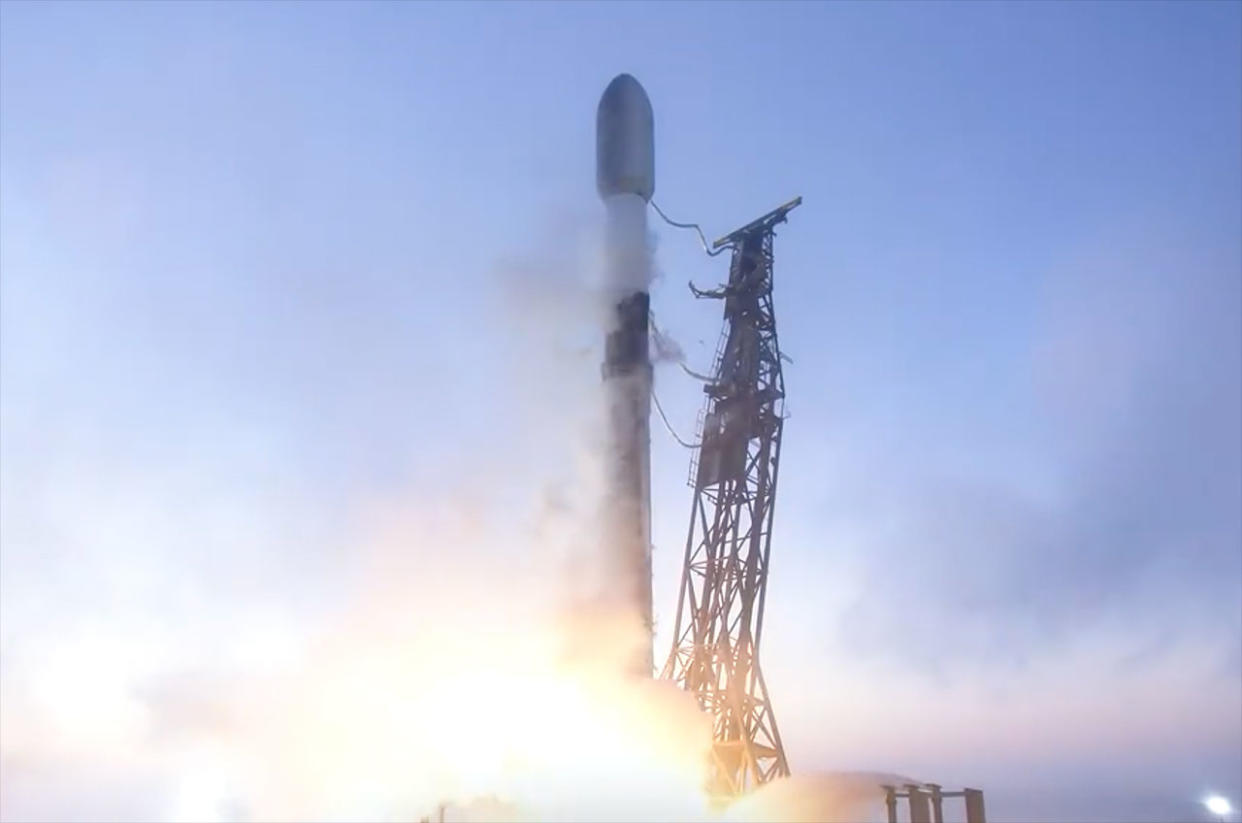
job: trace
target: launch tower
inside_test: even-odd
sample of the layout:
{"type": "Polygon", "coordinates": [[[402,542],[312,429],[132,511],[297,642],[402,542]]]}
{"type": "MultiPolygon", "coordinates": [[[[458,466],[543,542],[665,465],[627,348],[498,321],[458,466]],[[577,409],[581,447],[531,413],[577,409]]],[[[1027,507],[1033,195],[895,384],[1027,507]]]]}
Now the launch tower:
{"type": "Polygon", "coordinates": [[[688,480],[694,492],[672,647],[662,674],[693,694],[714,720],[713,773],[708,791],[721,799],[734,796],[790,772],[759,662],[773,517],[783,424],[784,381],[772,299],[774,229],[801,200],[797,198],[715,242],[714,249],[732,248],[729,281],[721,288],[705,291],[692,288],[696,297],[719,299],[724,303],[724,323],[700,421],[700,445],[688,480]]]}

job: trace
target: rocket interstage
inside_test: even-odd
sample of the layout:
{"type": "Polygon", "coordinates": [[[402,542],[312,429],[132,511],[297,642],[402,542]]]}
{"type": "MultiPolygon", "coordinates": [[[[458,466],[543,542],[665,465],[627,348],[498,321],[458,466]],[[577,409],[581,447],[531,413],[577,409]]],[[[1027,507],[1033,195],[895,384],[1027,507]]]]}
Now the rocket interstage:
{"type": "Polygon", "coordinates": [[[631,663],[633,674],[651,677],[653,624],[650,531],[650,415],[652,372],[648,347],[649,288],[651,263],[647,234],[647,203],[654,191],[654,151],[652,107],[642,86],[628,73],[616,76],[601,97],[597,113],[596,185],[606,209],[606,262],[605,285],[611,305],[602,374],[609,421],[609,453],[604,540],[618,594],[641,627],[642,634],[631,663]]]}

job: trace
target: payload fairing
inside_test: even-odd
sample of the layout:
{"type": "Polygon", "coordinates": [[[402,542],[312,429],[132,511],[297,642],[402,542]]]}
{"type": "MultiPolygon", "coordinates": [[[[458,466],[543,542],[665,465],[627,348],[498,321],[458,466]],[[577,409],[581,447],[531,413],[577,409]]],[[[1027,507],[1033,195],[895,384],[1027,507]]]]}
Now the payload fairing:
{"type": "Polygon", "coordinates": [[[596,183],[606,210],[606,287],[611,307],[603,367],[604,385],[609,417],[609,458],[604,541],[615,581],[626,606],[641,623],[642,638],[634,653],[632,672],[648,678],[652,670],[652,604],[650,522],[650,437],[649,424],[652,378],[648,339],[649,289],[651,262],[647,236],[647,203],[654,192],[654,147],[652,106],[643,88],[632,76],[623,73],[612,80],[601,97],[597,113],[596,183]]]}

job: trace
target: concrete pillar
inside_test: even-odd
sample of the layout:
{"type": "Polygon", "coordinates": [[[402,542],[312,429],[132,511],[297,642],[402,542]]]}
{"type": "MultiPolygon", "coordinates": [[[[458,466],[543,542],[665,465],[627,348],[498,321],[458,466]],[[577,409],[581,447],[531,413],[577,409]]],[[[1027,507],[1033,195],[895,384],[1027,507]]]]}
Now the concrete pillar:
{"type": "Polygon", "coordinates": [[[931,801],[932,823],[944,823],[943,812],[943,798],[940,784],[928,784],[925,786],[930,792],[931,801]]]}
{"type": "Polygon", "coordinates": [[[887,813],[887,823],[898,823],[896,790],[894,786],[888,785],[881,785],[885,793],[885,802],[887,813]]]}
{"type": "Polygon", "coordinates": [[[910,823],[931,823],[931,820],[928,795],[915,784],[907,784],[905,788],[909,799],[910,823]]]}
{"type": "Polygon", "coordinates": [[[966,788],[963,792],[965,800],[966,812],[966,823],[986,823],[983,795],[981,790],[966,788]]]}

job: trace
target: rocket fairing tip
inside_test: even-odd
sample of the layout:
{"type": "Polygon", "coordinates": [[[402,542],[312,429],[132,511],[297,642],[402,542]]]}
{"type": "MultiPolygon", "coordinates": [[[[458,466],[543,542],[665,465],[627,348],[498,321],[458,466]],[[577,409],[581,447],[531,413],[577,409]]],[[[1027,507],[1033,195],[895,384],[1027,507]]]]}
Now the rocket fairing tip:
{"type": "Polygon", "coordinates": [[[637,194],[649,201],[654,191],[654,154],[653,113],[650,101],[641,84],[631,75],[624,73],[616,76],[609,84],[601,97],[597,112],[597,188],[602,198],[624,193],[637,194]]]}

